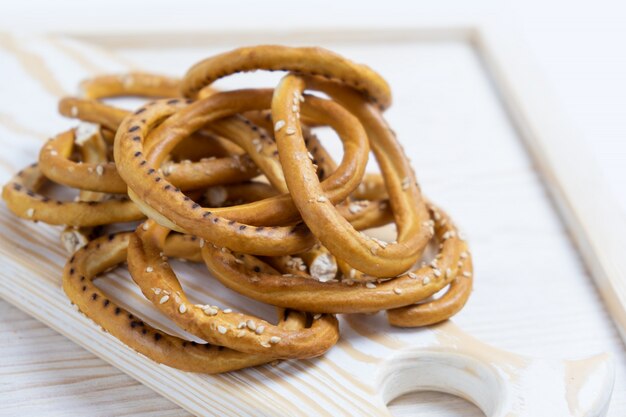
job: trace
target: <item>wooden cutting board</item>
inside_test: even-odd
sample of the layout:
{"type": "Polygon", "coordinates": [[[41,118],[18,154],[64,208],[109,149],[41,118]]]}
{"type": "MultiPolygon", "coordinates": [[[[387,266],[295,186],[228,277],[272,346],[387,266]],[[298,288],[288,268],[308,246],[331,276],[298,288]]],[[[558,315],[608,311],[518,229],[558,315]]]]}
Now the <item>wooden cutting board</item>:
{"type": "MultiPolygon", "coordinates": [[[[385,415],[385,402],[404,392],[420,388],[445,390],[478,401],[489,415],[512,411],[521,416],[553,405],[555,415],[601,415],[610,395],[612,368],[604,356],[580,364],[536,362],[526,358],[496,351],[468,337],[451,324],[423,330],[393,329],[386,324],[383,315],[341,317],[342,338],[338,345],[322,358],[288,362],[217,376],[184,373],[156,364],[122,345],[72,308],[60,288],[60,271],[67,257],[58,241],[58,228],[16,220],[3,206],[0,215],[3,238],[0,247],[3,264],[0,295],[132,376],[198,415],[385,415]],[[584,385],[588,375],[595,375],[592,385],[584,385]],[[551,390],[563,389],[553,396],[544,395],[551,390]],[[584,410],[594,414],[580,414],[584,410]]],[[[423,129],[424,143],[404,142],[418,169],[417,174],[427,190],[432,189],[468,234],[477,260],[477,280],[484,271],[489,281],[490,271],[485,265],[498,259],[497,247],[511,242],[506,236],[493,244],[498,226],[511,217],[492,215],[493,225],[482,225],[477,220],[486,218],[480,211],[504,196],[512,196],[511,185],[532,196],[541,186],[517,145],[480,137],[478,126],[486,121],[467,111],[458,123],[465,126],[469,144],[460,142],[452,129],[436,144],[423,129]],[[488,161],[492,165],[477,168],[464,160],[474,157],[478,160],[486,147],[503,159],[488,161]],[[495,178],[489,172],[505,172],[508,168],[519,174],[495,178]],[[420,147],[425,145],[431,148],[433,157],[424,157],[420,147]],[[426,175],[422,176],[419,167],[425,167],[426,175]]],[[[1,158],[3,183],[21,166],[34,160],[43,138],[72,124],[54,115],[57,97],[73,92],[79,80],[96,72],[127,70],[126,59],[78,42],[55,39],[18,40],[4,35],[0,43],[4,66],[11,73],[11,82],[3,81],[2,88],[13,101],[2,104],[2,127],[11,133],[0,138],[7,151],[1,158]]],[[[255,313],[272,320],[273,309],[237,295],[210,278],[202,266],[175,264],[194,300],[255,313]]],[[[171,323],[154,312],[121,269],[99,283],[115,299],[149,321],[180,335],[171,323]]],[[[400,94],[395,105],[399,110],[389,114],[392,124],[408,134],[414,132],[409,121],[427,127],[439,114],[434,110],[416,118],[405,110],[417,104],[414,94],[400,94]]],[[[499,116],[484,80],[471,67],[454,88],[477,88],[465,98],[485,102],[480,104],[499,116]]],[[[172,52],[168,60],[152,51],[143,55],[146,67],[172,71],[173,63],[180,73],[189,65],[172,52]],[[170,68],[159,68],[158,59],[170,62],[170,68]]],[[[535,225],[559,234],[545,208],[528,202],[526,207],[508,207],[511,214],[536,211],[535,225]]],[[[544,250],[558,249],[557,256],[571,263],[572,254],[562,249],[562,242],[544,242],[544,250]]],[[[493,121],[492,134],[512,137],[505,122],[493,121]]],[[[380,57],[355,48],[356,60],[378,62],[380,57]]],[[[442,91],[446,106],[468,105],[442,91]]],[[[454,45],[452,56],[467,60],[466,52],[454,45]]],[[[583,276],[576,262],[567,268],[583,276]]],[[[392,81],[405,76],[407,72],[391,74],[392,81]]],[[[435,51],[430,58],[451,58],[435,51]]],[[[446,73],[437,83],[457,74],[446,73]]],[[[198,50],[182,56],[191,60],[198,50]]],[[[509,268],[500,260],[497,266],[509,268]]],[[[381,230],[383,237],[391,231],[381,230]]]]}

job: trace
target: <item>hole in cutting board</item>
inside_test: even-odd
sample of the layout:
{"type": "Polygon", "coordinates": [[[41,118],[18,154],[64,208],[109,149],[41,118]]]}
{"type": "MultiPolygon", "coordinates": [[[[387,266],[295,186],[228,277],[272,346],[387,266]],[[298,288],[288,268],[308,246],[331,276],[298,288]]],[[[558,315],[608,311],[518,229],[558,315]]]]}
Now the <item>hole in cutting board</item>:
{"type": "Polygon", "coordinates": [[[391,357],[382,364],[378,378],[377,391],[381,394],[383,402],[389,405],[406,395],[411,395],[415,396],[417,392],[438,392],[451,394],[475,404],[474,408],[483,412],[478,416],[489,416],[500,411],[501,401],[507,397],[507,392],[497,371],[488,363],[479,358],[442,346],[432,346],[419,348],[407,349],[391,357]]]}
{"type": "Polygon", "coordinates": [[[485,415],[480,409],[470,402],[454,395],[432,391],[422,391],[405,394],[391,401],[387,406],[390,412],[394,417],[417,416],[424,415],[440,417],[485,417],[485,415]]]}

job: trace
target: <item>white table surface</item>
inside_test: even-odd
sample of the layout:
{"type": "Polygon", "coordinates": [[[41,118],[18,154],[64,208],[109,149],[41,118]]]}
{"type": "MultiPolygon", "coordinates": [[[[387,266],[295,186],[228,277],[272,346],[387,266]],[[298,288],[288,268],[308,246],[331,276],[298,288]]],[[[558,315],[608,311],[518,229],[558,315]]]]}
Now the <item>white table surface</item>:
{"type": "MultiPolygon", "coordinates": [[[[626,146],[622,139],[626,133],[626,82],[623,77],[626,67],[626,53],[624,48],[611,48],[619,43],[619,34],[626,35],[626,26],[617,24],[623,22],[626,12],[615,4],[601,11],[602,1],[594,7],[568,3],[568,8],[554,6],[539,9],[539,2],[525,5],[514,4],[522,32],[552,86],[564,110],[587,138],[592,157],[599,160],[620,204],[626,208],[626,146]]],[[[24,415],[131,415],[170,416],[187,415],[182,410],[66,339],[0,300],[0,415],[15,415],[18,409],[24,415]]],[[[505,348],[536,354],[549,349],[541,344],[584,343],[574,351],[592,353],[604,344],[596,340],[553,334],[549,330],[537,332],[537,340],[523,340],[515,336],[516,329],[503,330],[502,326],[486,323],[473,329],[480,336],[505,348]]],[[[429,415],[448,416],[456,415],[479,416],[479,411],[461,400],[441,394],[426,393],[411,395],[394,403],[392,409],[397,416],[421,411],[429,415]]],[[[19,27],[23,31],[34,31],[38,20],[42,21],[47,6],[42,4],[42,9],[25,20],[25,5],[11,4],[14,9],[0,14],[2,29],[19,27]]],[[[616,392],[609,416],[617,417],[626,414],[626,397],[623,392],[616,392]]],[[[577,328],[586,328],[585,316],[572,317],[572,326],[564,332],[575,332],[577,328]]],[[[623,354],[623,346],[615,334],[605,334],[615,350],[623,354]]],[[[576,311],[577,299],[561,299],[564,311],[576,311]]],[[[366,16],[360,23],[372,21],[372,8],[366,5],[360,10],[366,16]]],[[[532,239],[518,235],[520,247],[533,244],[532,239]]],[[[410,22],[407,14],[399,13],[396,18],[403,23],[410,22]]],[[[306,17],[309,24],[316,21],[314,11],[306,17]]],[[[625,369],[623,355],[619,365],[625,369]]],[[[587,285],[589,292],[594,287],[587,285]]]]}

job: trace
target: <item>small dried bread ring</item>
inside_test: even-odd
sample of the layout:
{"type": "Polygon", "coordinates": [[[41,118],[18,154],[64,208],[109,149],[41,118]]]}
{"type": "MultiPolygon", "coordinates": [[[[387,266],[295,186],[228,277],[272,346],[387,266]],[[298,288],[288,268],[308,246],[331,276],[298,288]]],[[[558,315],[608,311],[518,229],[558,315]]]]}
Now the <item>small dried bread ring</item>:
{"type": "MultiPolygon", "coordinates": [[[[154,143],[153,150],[147,157],[152,163],[142,158],[145,151],[142,144],[154,120],[163,120],[162,102],[155,103],[140,113],[140,117],[128,117],[118,131],[115,147],[115,156],[120,174],[129,185],[129,194],[147,215],[170,229],[179,231],[192,230],[196,234],[215,244],[226,245],[231,249],[247,253],[271,256],[302,252],[312,247],[315,241],[303,226],[266,228],[284,220],[298,214],[288,194],[236,207],[205,209],[182,194],[172,194],[177,192],[167,181],[163,181],[152,166],[158,166],[166,153],[183,137],[180,131],[191,132],[207,124],[213,118],[252,109],[268,107],[271,99],[271,90],[245,90],[226,93],[218,93],[206,99],[194,103],[160,124],[156,130],[150,134],[148,141],[154,143]],[[161,187],[153,187],[154,182],[161,182],[161,187]],[[242,215],[246,216],[247,224],[243,223],[242,215]]],[[[327,124],[334,128],[344,140],[346,152],[338,169],[323,182],[330,199],[341,201],[357,187],[365,166],[368,148],[364,134],[355,118],[335,104],[327,100],[311,97],[303,107],[303,111],[309,111],[316,117],[325,116],[327,124]]],[[[308,159],[306,151],[303,156],[308,159]]]]}
{"type": "Polygon", "coordinates": [[[147,299],[182,328],[208,342],[232,348],[243,352],[263,354],[270,352],[272,356],[282,358],[306,358],[320,355],[335,344],[339,336],[337,319],[331,315],[325,315],[313,321],[310,328],[293,331],[288,331],[256,317],[241,313],[220,310],[210,306],[192,305],[188,300],[173,270],[160,254],[169,231],[151,220],[138,228],[129,241],[128,256],[129,271],[147,299]]]}
{"type": "Polygon", "coordinates": [[[78,119],[87,122],[98,124],[107,129],[115,132],[121,122],[130,112],[126,110],[114,107],[92,99],[85,99],[70,97],[65,97],[60,100],[58,104],[58,110],[60,114],[64,116],[78,119]]]}
{"type": "MultiPolygon", "coordinates": [[[[191,342],[165,333],[153,327],[115,303],[92,282],[100,273],[125,261],[127,257],[127,247],[131,233],[121,233],[100,238],[89,243],[70,258],[64,270],[63,279],[63,289],[78,309],[108,332],[136,351],[159,363],[186,371],[208,373],[218,373],[231,371],[270,362],[276,359],[268,355],[244,353],[214,345],[191,342]]],[[[283,315],[279,326],[287,324],[283,315]]]]}
{"type": "Polygon", "coordinates": [[[319,47],[303,47],[299,48],[271,45],[262,45],[251,47],[244,47],[210,57],[196,64],[190,68],[181,83],[182,94],[186,97],[195,98],[198,92],[211,84],[218,79],[234,73],[252,71],[261,69],[270,71],[279,70],[311,75],[346,85],[364,94],[370,100],[384,108],[391,106],[391,92],[388,84],[380,75],[365,65],[355,63],[335,53],[319,47]]]}
{"type": "MultiPolygon", "coordinates": [[[[151,133],[147,143],[142,151],[148,155],[148,162],[152,165],[159,165],[173,147],[180,141],[195,131],[222,117],[256,108],[270,107],[272,90],[263,89],[261,90],[242,90],[216,94],[208,98],[195,102],[166,120],[151,133]]],[[[331,101],[311,96],[303,105],[302,114],[320,122],[336,131],[344,144],[344,154],[341,162],[336,171],[329,175],[323,186],[330,200],[337,203],[346,198],[353,189],[357,187],[365,165],[369,148],[365,135],[357,119],[344,109],[331,101]]],[[[297,213],[296,209],[291,205],[289,195],[280,198],[288,205],[281,208],[281,214],[291,219],[288,213],[297,213]]],[[[256,207],[250,210],[256,216],[262,215],[267,209],[256,207]]],[[[231,209],[226,209],[223,216],[236,220],[231,209]]],[[[136,118],[126,120],[126,125],[139,124],[140,120],[136,118]]],[[[255,145],[247,150],[252,155],[259,150],[255,145]]],[[[277,157],[276,152],[272,152],[272,156],[277,157]]],[[[276,150],[272,145],[271,150],[276,150]]]]}
{"type": "Polygon", "coordinates": [[[159,98],[180,97],[180,80],[176,78],[160,75],[136,72],[134,73],[96,76],[85,80],[80,83],[80,89],[83,97],[88,98],[95,99],[124,96],[133,96],[159,98]]]}
{"type": "Polygon", "coordinates": [[[226,286],[253,299],[277,306],[305,311],[314,311],[326,313],[366,313],[413,305],[429,297],[449,285],[457,276],[469,259],[465,244],[458,236],[456,229],[445,213],[439,211],[434,224],[437,239],[442,243],[438,254],[431,264],[425,265],[394,278],[377,282],[354,282],[350,276],[348,282],[320,282],[308,276],[285,275],[267,273],[267,264],[258,258],[250,255],[236,255],[205,244],[202,250],[202,256],[211,274],[226,286]]]}
{"type": "MultiPolygon", "coordinates": [[[[123,109],[117,108],[93,99],[84,99],[72,97],[65,97],[59,101],[58,110],[61,115],[87,122],[101,125],[103,129],[115,132],[125,117],[132,113],[123,109]]],[[[197,158],[208,156],[223,157],[242,154],[243,150],[232,142],[216,136],[207,134],[207,132],[198,132],[198,134],[192,135],[183,140],[176,148],[172,150],[172,156],[180,160],[192,158],[197,158]]]]}
{"type": "MultiPolygon", "coordinates": [[[[79,150],[83,162],[99,164],[108,162],[107,151],[107,145],[99,131],[84,140],[79,150]]],[[[72,254],[82,247],[98,233],[97,227],[78,227],[66,226],[60,235],[61,241],[69,254],[72,254]]],[[[89,191],[81,190],[78,195],[79,201],[101,201],[107,198],[105,194],[89,191]]]]}
{"type": "MultiPolygon", "coordinates": [[[[393,137],[388,134],[385,124],[385,137],[393,139],[384,143],[384,138],[376,132],[368,132],[371,146],[385,176],[391,184],[389,188],[390,200],[398,228],[398,241],[391,244],[373,240],[358,232],[330,203],[320,184],[312,164],[297,157],[307,152],[303,142],[298,115],[300,101],[291,101],[291,97],[296,97],[302,94],[306,84],[301,78],[293,75],[286,75],[274,92],[272,104],[272,115],[278,123],[284,123],[285,127],[276,131],[275,135],[281,161],[293,202],[298,208],[306,224],[321,242],[338,258],[367,274],[382,277],[393,277],[407,270],[417,259],[431,237],[427,229],[415,220],[427,220],[427,214],[424,202],[420,200],[411,169],[402,151],[394,152],[399,146],[393,137]],[[403,173],[407,184],[402,184],[403,173]],[[411,202],[415,207],[409,209],[411,202]]],[[[357,114],[366,128],[371,130],[373,122],[382,123],[379,114],[377,119],[367,119],[365,112],[372,107],[359,98],[360,104],[352,103],[347,108],[357,114]]]]}
{"type": "MultiPolygon", "coordinates": [[[[92,134],[88,126],[96,126],[83,123],[77,128],[61,134],[49,141],[41,150],[39,161],[42,172],[52,180],[60,184],[75,188],[108,193],[117,193],[126,194],[127,186],[118,174],[115,164],[111,162],[99,164],[75,162],[68,159],[72,152],[75,142],[80,143],[92,134]]],[[[231,157],[203,159],[199,162],[179,163],[168,163],[164,170],[166,176],[175,186],[185,190],[202,188],[213,185],[235,183],[250,179],[258,175],[258,169],[248,155],[241,156],[235,155],[231,157]]],[[[207,137],[205,142],[213,142],[212,138],[207,137]]]]}
{"type": "Polygon", "coordinates": [[[461,270],[450,284],[445,294],[435,300],[422,303],[415,305],[387,310],[387,316],[390,324],[399,327],[421,327],[441,322],[451,317],[460,311],[465,305],[471,293],[473,276],[472,265],[470,257],[464,260],[461,270]]]}
{"type": "Polygon", "coordinates": [[[41,173],[36,162],[19,172],[4,186],[2,195],[9,209],[17,216],[28,220],[39,221],[54,225],[64,225],[84,227],[135,221],[145,217],[133,202],[124,197],[102,201],[78,201],[70,202],[55,200],[37,193],[37,191],[49,180],[41,173]]]}
{"type": "Polygon", "coordinates": [[[69,159],[74,151],[75,144],[82,145],[84,141],[96,133],[97,125],[83,123],[77,128],[71,129],[58,135],[47,142],[42,148],[39,155],[39,166],[43,174],[52,181],[69,187],[97,192],[125,194],[127,187],[119,175],[113,162],[103,162],[97,163],[85,161],[75,162],[69,159]]]}

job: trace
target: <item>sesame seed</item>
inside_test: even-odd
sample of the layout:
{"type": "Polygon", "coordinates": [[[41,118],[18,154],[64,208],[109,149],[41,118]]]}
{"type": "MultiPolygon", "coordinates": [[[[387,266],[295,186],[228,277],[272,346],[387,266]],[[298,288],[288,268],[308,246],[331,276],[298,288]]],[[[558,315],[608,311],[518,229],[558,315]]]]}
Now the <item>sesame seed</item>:
{"type": "Polygon", "coordinates": [[[440,277],[441,275],[441,271],[438,269],[437,268],[433,268],[433,273],[436,277],[440,277]]]}
{"type": "Polygon", "coordinates": [[[240,322],[237,326],[238,329],[241,329],[246,328],[246,322],[240,322]]]}
{"type": "Polygon", "coordinates": [[[402,292],[402,289],[398,288],[394,288],[393,290],[395,294],[399,295],[402,294],[403,290],[402,292]]]}
{"type": "Polygon", "coordinates": [[[70,110],[70,113],[72,117],[77,117],[78,115],[78,108],[76,106],[72,106],[70,110]]]}
{"type": "Polygon", "coordinates": [[[402,190],[404,191],[408,190],[408,189],[410,185],[410,179],[409,177],[405,177],[402,181],[402,190]]]}
{"type": "Polygon", "coordinates": [[[465,252],[461,252],[460,254],[460,258],[462,259],[466,259],[468,257],[468,253],[464,251],[465,252]]]}
{"type": "Polygon", "coordinates": [[[371,249],[370,250],[372,254],[376,255],[378,250],[378,246],[373,246],[369,248],[371,249]]]}
{"type": "Polygon", "coordinates": [[[261,335],[264,331],[265,330],[265,326],[260,326],[256,328],[255,332],[257,335],[261,335]]]}
{"type": "Polygon", "coordinates": [[[321,203],[326,202],[328,201],[327,197],[323,196],[319,196],[316,201],[321,203]]]}
{"type": "Polygon", "coordinates": [[[224,314],[228,314],[232,312],[232,309],[228,308],[226,309],[224,309],[223,312],[224,314]]]}
{"type": "Polygon", "coordinates": [[[256,325],[254,321],[250,320],[249,319],[246,323],[247,328],[254,331],[255,329],[256,331],[256,325]]]}
{"type": "Polygon", "coordinates": [[[96,173],[98,176],[102,176],[104,173],[104,167],[102,165],[98,165],[96,168],[96,173]]]}
{"type": "Polygon", "coordinates": [[[153,267],[152,266],[148,266],[146,269],[146,272],[150,273],[154,271],[153,267]]]}
{"type": "Polygon", "coordinates": [[[261,345],[262,346],[268,348],[272,347],[271,346],[270,344],[264,341],[260,343],[261,345]]]}
{"type": "Polygon", "coordinates": [[[27,217],[31,217],[32,218],[35,212],[34,208],[30,208],[26,210],[26,215],[27,217]]]}
{"type": "Polygon", "coordinates": [[[311,152],[308,152],[307,154],[309,158],[309,159],[314,160],[314,157],[311,152]]]}
{"type": "Polygon", "coordinates": [[[49,155],[56,156],[58,155],[58,152],[56,151],[57,150],[51,149],[49,153],[51,154],[49,155]]]}
{"type": "Polygon", "coordinates": [[[449,268],[447,268],[446,271],[446,276],[447,278],[451,278],[453,274],[451,269],[449,268]]]}
{"type": "Polygon", "coordinates": [[[292,127],[288,127],[290,128],[287,128],[286,133],[288,135],[294,135],[296,133],[296,129],[292,127]]]}
{"type": "Polygon", "coordinates": [[[372,282],[368,282],[365,284],[366,288],[370,289],[374,289],[378,287],[372,282]]]}
{"type": "Polygon", "coordinates": [[[205,240],[201,238],[199,241],[199,244],[202,249],[205,245],[205,240]]]}
{"type": "Polygon", "coordinates": [[[236,338],[241,338],[245,336],[246,333],[245,330],[240,330],[237,334],[236,338]]]}
{"type": "Polygon", "coordinates": [[[317,320],[321,318],[322,314],[318,314],[320,313],[316,314],[313,317],[314,320],[317,320]]]}
{"type": "Polygon", "coordinates": [[[279,343],[281,340],[281,338],[277,336],[274,336],[269,339],[269,341],[270,343],[275,344],[279,343]]]}
{"type": "MultiPolygon", "coordinates": [[[[146,231],[150,228],[149,227],[147,223],[143,223],[142,226],[142,230],[146,231]]],[[[162,254],[161,256],[163,256],[162,254]]]]}
{"type": "Polygon", "coordinates": [[[424,277],[422,280],[422,284],[424,285],[428,285],[430,282],[430,278],[428,277],[424,277]]]}
{"type": "Polygon", "coordinates": [[[159,303],[162,304],[166,303],[169,299],[170,298],[169,295],[165,295],[160,299],[159,303]]]}
{"type": "Polygon", "coordinates": [[[464,271],[463,274],[463,276],[468,277],[468,278],[472,276],[472,273],[468,271],[464,271]]]}
{"type": "Polygon", "coordinates": [[[179,307],[179,311],[182,315],[183,314],[187,311],[187,308],[185,304],[181,304],[179,307]]]}
{"type": "Polygon", "coordinates": [[[355,214],[361,212],[363,208],[362,207],[361,205],[355,203],[351,203],[349,206],[349,209],[350,213],[355,214]]]}
{"type": "Polygon", "coordinates": [[[206,315],[213,316],[217,315],[218,311],[210,306],[207,306],[203,308],[203,311],[206,315]]]}
{"type": "Polygon", "coordinates": [[[284,127],[286,123],[285,122],[284,120],[280,120],[276,122],[274,128],[275,132],[277,132],[284,127]]]}
{"type": "Polygon", "coordinates": [[[223,326],[219,325],[217,329],[220,334],[225,334],[227,332],[227,328],[223,326]]]}
{"type": "Polygon", "coordinates": [[[153,292],[157,295],[159,295],[160,294],[162,290],[159,288],[152,288],[153,292]]]}
{"type": "Polygon", "coordinates": [[[356,277],[356,272],[357,272],[356,270],[352,268],[349,273],[349,277],[353,279],[356,277]]]}
{"type": "Polygon", "coordinates": [[[415,273],[411,272],[408,272],[408,274],[409,278],[413,279],[417,279],[418,277],[415,273]]]}

